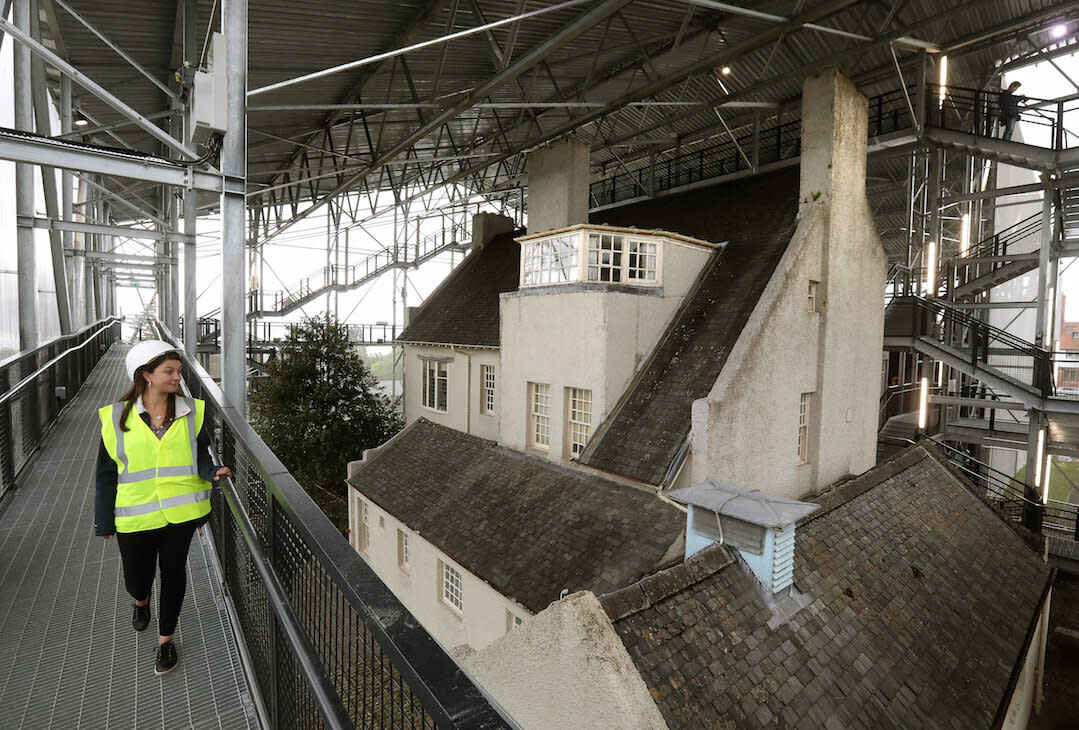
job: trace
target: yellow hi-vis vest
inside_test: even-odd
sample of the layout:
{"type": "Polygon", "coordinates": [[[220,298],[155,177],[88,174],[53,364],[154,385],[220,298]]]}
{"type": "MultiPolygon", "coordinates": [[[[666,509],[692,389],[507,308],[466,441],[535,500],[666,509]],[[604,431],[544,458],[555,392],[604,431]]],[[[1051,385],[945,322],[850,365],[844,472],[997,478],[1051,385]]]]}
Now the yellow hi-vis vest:
{"type": "Polygon", "coordinates": [[[114,513],[116,532],[133,532],[159,528],[171,523],[188,522],[210,513],[211,484],[198,475],[197,436],[203,425],[205,406],[203,400],[184,398],[191,411],[176,419],[161,439],[157,438],[133,406],[127,417],[128,432],[120,430],[120,419],[123,409],[122,402],[99,409],[103,442],[109,455],[117,463],[118,481],[114,513]]]}

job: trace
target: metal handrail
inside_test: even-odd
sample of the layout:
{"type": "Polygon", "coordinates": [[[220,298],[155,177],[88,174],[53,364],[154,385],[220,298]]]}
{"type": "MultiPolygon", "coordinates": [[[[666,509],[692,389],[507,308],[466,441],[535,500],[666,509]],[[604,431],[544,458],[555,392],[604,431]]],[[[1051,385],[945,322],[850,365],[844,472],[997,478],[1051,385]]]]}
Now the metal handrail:
{"type": "Polygon", "coordinates": [[[119,338],[120,319],[110,317],[82,328],[76,333],[58,336],[33,349],[14,354],[0,362],[0,497],[7,493],[39,447],[64,406],[81,387],[109,344],[119,338]],[[49,358],[43,365],[37,365],[42,356],[49,358]],[[13,377],[19,379],[15,384],[9,383],[13,377]],[[101,346],[96,349],[90,346],[96,343],[101,346]],[[32,372],[22,375],[32,367],[32,372]]]}
{"type": "MultiPolygon", "coordinates": [[[[279,638],[300,663],[298,668],[318,705],[320,716],[330,727],[349,727],[357,719],[347,716],[347,707],[324,662],[298,618],[296,607],[283,589],[277,563],[286,549],[273,541],[278,529],[291,528],[343,601],[355,612],[409,692],[413,695],[437,727],[517,727],[513,720],[481,689],[415,619],[354,550],[251,427],[242,414],[226,402],[220,388],[194,358],[184,353],[185,369],[191,377],[190,390],[207,403],[207,425],[220,418],[222,445],[227,433],[233,440],[235,452],[244,451],[266,491],[256,496],[266,502],[268,526],[261,540],[235,482],[244,478],[237,467],[222,492],[251,562],[255,565],[272,611],[285,633],[279,638]]],[[[180,345],[162,324],[156,323],[161,338],[180,345]]],[[[270,687],[267,696],[276,696],[275,687],[270,687]]],[[[229,557],[220,553],[222,563],[229,557]]],[[[218,546],[219,553],[229,552],[218,546]]]]}
{"type": "MultiPolygon", "coordinates": [[[[24,388],[31,384],[42,374],[55,365],[92,343],[94,337],[120,321],[118,317],[111,317],[100,322],[104,322],[95,332],[87,335],[87,340],[81,344],[68,349],[59,355],[53,358],[0,395],[0,406],[6,405],[13,398],[24,388]]],[[[63,336],[55,338],[45,345],[41,346],[35,350],[43,349],[49,345],[70,336],[81,336],[88,330],[100,324],[94,323],[71,335],[63,336]]],[[[4,367],[14,360],[25,357],[27,353],[13,355],[0,363],[0,368],[4,367]]]]}

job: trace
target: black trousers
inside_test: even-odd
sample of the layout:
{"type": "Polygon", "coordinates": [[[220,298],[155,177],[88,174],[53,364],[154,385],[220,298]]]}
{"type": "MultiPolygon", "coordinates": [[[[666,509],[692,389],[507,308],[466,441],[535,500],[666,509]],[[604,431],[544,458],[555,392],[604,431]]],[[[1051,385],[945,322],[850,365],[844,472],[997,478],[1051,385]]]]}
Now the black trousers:
{"type": "Polygon", "coordinates": [[[150,596],[156,570],[159,565],[161,577],[158,593],[158,617],[159,635],[166,636],[174,635],[186,588],[186,565],[189,546],[195,531],[203,520],[194,520],[151,530],[127,533],[117,532],[116,537],[121,557],[126,591],[138,602],[150,596]]]}

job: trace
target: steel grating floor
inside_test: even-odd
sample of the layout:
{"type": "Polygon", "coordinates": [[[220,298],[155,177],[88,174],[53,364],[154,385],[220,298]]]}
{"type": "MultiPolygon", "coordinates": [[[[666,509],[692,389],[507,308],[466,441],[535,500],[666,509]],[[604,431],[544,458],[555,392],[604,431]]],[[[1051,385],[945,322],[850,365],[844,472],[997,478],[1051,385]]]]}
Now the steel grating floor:
{"type": "Polygon", "coordinates": [[[197,534],[190,551],[188,588],[176,635],[181,664],[168,676],[155,677],[156,618],[145,632],[137,633],[131,628],[131,600],[121,585],[119,556],[115,542],[93,536],[94,466],[100,437],[96,408],[120,396],[124,383],[122,361],[128,347],[117,344],[107,354],[47,438],[42,452],[28,465],[17,489],[6,496],[0,510],[0,728],[258,728],[205,537],[197,534]]]}

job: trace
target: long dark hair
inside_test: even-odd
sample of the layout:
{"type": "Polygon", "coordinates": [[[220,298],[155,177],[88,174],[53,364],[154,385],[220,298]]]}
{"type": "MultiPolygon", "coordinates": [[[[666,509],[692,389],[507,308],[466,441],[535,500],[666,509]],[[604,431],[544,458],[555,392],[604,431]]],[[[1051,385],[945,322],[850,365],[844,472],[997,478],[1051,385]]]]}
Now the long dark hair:
{"type": "MultiPolygon", "coordinates": [[[[120,419],[120,429],[125,432],[129,430],[126,422],[127,418],[137,399],[139,399],[147,389],[148,383],[141,375],[145,372],[152,372],[165,360],[176,360],[182,362],[180,354],[176,351],[166,351],[146,364],[137,368],[134,374],[132,384],[120,399],[124,404],[120,419]]],[[[175,394],[170,394],[168,400],[166,420],[171,421],[175,416],[175,394]]]]}

